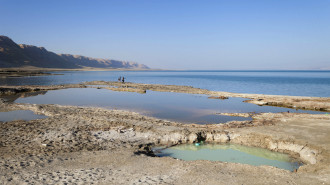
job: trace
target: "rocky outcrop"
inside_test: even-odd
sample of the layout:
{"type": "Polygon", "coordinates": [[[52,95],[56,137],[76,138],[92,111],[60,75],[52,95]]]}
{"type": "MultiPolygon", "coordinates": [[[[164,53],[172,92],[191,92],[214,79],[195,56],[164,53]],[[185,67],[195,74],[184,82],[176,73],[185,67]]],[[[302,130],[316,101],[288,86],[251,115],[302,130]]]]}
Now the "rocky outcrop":
{"type": "Polygon", "coordinates": [[[87,57],[78,55],[62,54],[58,54],[51,52],[47,50],[43,47],[38,47],[30,45],[22,44],[17,44],[12,40],[5,36],[0,36],[0,68],[25,67],[29,66],[43,68],[55,68],[76,69],[88,67],[95,68],[118,68],[141,69],[149,69],[146,65],[131,62],[107,59],[100,59],[87,57]]]}
{"type": "Polygon", "coordinates": [[[52,52],[46,50],[45,48],[22,44],[19,45],[17,44],[9,38],[5,36],[0,36],[0,67],[4,68],[17,67],[21,67],[30,66],[46,68],[78,68],[80,67],[72,63],[69,63],[62,58],[58,55],[52,52]]]}
{"type": "Polygon", "coordinates": [[[38,67],[49,68],[80,68],[79,66],[74,63],[71,63],[65,60],[60,56],[55,53],[51,52],[47,50],[43,47],[38,47],[30,45],[20,44],[19,46],[21,47],[23,52],[30,60],[26,60],[24,63],[25,65],[38,67]]]}
{"type": "Polygon", "coordinates": [[[117,60],[105,59],[95,58],[87,57],[79,55],[61,54],[59,54],[60,57],[73,64],[83,67],[102,68],[119,68],[138,69],[148,69],[148,67],[146,65],[140,64],[133,62],[121,61],[117,60]]]}
{"type": "Polygon", "coordinates": [[[0,36],[0,67],[18,67],[24,65],[25,61],[27,61],[31,60],[23,51],[21,47],[10,39],[10,38],[4,36],[0,36]]]}

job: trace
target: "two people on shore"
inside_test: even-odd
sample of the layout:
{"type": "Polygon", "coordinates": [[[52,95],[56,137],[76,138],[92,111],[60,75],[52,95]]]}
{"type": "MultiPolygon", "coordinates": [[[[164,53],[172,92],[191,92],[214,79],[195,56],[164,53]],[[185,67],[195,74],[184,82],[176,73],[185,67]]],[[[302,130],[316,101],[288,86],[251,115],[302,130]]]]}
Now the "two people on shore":
{"type": "Polygon", "coordinates": [[[118,78],[118,82],[120,82],[124,83],[125,81],[125,77],[121,77],[121,76],[118,78]]]}

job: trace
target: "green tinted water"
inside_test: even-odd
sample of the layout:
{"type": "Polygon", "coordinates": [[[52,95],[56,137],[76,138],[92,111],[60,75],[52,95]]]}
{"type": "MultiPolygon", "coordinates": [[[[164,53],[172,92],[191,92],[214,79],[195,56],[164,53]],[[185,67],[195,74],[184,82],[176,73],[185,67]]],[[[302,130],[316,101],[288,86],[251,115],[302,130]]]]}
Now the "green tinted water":
{"type": "Polygon", "coordinates": [[[234,144],[204,144],[197,146],[194,144],[183,144],[164,149],[159,148],[155,148],[154,151],[156,155],[162,157],[169,156],[171,157],[189,161],[192,160],[204,160],[217,161],[239,163],[248,164],[258,166],[263,165],[267,165],[276,167],[292,171],[299,168],[302,164],[290,157],[289,155],[277,152],[273,152],[269,150],[255,147],[251,147],[234,144]]]}

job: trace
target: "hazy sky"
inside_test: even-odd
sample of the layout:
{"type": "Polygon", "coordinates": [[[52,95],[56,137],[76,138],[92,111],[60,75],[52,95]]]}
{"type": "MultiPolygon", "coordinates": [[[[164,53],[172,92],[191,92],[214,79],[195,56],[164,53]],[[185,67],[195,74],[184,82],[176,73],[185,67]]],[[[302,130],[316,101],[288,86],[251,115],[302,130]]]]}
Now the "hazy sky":
{"type": "Polygon", "coordinates": [[[218,0],[214,1],[202,0],[148,0],[122,0],[114,1],[106,0],[100,1],[92,0],[0,0],[1,21],[0,26],[0,35],[7,35],[16,42],[40,46],[57,53],[77,54],[99,58],[108,58],[143,63],[152,68],[175,69],[330,69],[330,0],[218,0]]]}

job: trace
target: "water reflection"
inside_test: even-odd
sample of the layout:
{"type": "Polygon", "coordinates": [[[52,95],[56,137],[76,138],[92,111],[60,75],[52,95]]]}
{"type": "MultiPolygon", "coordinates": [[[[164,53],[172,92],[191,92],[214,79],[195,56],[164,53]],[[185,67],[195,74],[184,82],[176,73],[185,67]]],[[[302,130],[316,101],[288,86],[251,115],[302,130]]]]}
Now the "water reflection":
{"type": "Polygon", "coordinates": [[[1,95],[1,99],[2,97],[5,101],[9,102],[13,102],[19,98],[31,97],[32,96],[43,95],[47,93],[47,91],[39,91],[35,92],[32,92],[20,93],[12,95],[1,95]]]}
{"type": "Polygon", "coordinates": [[[5,122],[7,122],[17,120],[23,120],[28,121],[36,119],[43,119],[48,117],[43,115],[38,115],[33,112],[34,111],[24,110],[15,110],[17,111],[1,112],[0,113],[0,121],[5,122]]]}
{"type": "Polygon", "coordinates": [[[240,121],[247,120],[251,120],[251,118],[235,117],[220,115],[215,115],[215,113],[234,113],[257,112],[284,112],[288,111],[293,112],[314,112],[312,111],[304,111],[278,107],[263,106],[259,106],[252,104],[242,102],[246,99],[240,98],[231,98],[224,100],[208,99],[206,95],[200,95],[149,91],[145,94],[134,93],[130,92],[120,92],[112,91],[105,89],[88,88],[84,89],[67,89],[51,91],[44,95],[40,95],[32,97],[20,98],[14,102],[21,103],[46,104],[75,105],[80,106],[86,106],[103,107],[113,109],[115,108],[139,112],[146,115],[164,119],[189,123],[207,124],[212,123],[223,123],[229,121],[236,120],[240,121]]]}

